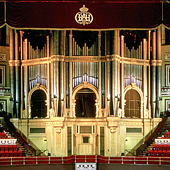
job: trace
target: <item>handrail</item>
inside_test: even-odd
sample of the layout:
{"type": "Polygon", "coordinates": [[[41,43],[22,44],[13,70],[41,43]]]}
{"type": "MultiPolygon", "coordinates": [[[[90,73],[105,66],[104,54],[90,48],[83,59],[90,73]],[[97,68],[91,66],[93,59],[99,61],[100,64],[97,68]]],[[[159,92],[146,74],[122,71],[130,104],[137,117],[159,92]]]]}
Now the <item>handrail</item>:
{"type": "Polygon", "coordinates": [[[165,165],[170,165],[170,157],[142,157],[132,156],[112,157],[107,157],[99,155],[70,155],[72,156],[62,157],[57,157],[43,156],[23,157],[0,157],[0,165],[29,165],[48,164],[67,164],[84,163],[89,164],[87,163],[106,164],[142,164],[146,165],[150,164],[165,165]]]}
{"type": "Polygon", "coordinates": [[[136,153],[137,156],[139,156],[143,150],[144,151],[153,141],[153,139],[155,139],[160,131],[163,127],[168,117],[168,116],[167,114],[161,122],[160,122],[155,130],[145,141],[141,146],[137,148],[136,153]]]}
{"type": "Polygon", "coordinates": [[[17,139],[19,139],[20,142],[29,150],[35,155],[36,155],[36,150],[27,142],[25,138],[18,133],[16,128],[15,127],[12,122],[10,122],[8,117],[5,117],[5,121],[8,126],[8,127],[10,131],[11,132],[12,132],[17,139]]]}

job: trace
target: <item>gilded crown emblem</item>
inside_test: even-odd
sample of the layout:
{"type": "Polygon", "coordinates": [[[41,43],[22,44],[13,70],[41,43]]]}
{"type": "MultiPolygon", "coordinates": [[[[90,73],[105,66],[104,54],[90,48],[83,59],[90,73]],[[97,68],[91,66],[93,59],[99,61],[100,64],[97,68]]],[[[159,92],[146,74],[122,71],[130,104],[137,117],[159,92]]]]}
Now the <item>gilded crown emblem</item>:
{"type": "Polygon", "coordinates": [[[83,25],[84,26],[92,23],[93,19],[93,15],[89,12],[88,13],[88,9],[89,8],[85,7],[85,5],[82,5],[84,6],[79,9],[81,11],[79,12],[75,15],[75,19],[77,23],[83,25]]]}

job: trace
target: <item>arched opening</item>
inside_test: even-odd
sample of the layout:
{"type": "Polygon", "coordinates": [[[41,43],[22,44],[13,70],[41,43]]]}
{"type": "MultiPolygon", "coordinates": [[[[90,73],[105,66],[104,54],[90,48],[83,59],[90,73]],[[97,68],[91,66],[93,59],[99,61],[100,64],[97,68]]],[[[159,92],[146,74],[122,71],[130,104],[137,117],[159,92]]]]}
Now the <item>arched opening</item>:
{"type": "Polygon", "coordinates": [[[46,95],[44,91],[42,90],[35,90],[32,95],[31,98],[31,117],[34,118],[34,117],[43,118],[47,116],[47,110],[46,99],[46,95]]]}
{"type": "Polygon", "coordinates": [[[139,94],[136,90],[132,89],[130,89],[130,91],[129,89],[125,95],[126,104],[125,107],[125,117],[138,117],[139,119],[140,115],[140,111],[141,99],[139,94]]]}
{"type": "Polygon", "coordinates": [[[95,104],[96,96],[95,94],[91,89],[87,88],[83,88],[81,89],[77,92],[75,97],[76,103],[75,109],[76,115],[76,117],[84,117],[88,118],[95,117],[96,112],[96,108],[95,104]]]}

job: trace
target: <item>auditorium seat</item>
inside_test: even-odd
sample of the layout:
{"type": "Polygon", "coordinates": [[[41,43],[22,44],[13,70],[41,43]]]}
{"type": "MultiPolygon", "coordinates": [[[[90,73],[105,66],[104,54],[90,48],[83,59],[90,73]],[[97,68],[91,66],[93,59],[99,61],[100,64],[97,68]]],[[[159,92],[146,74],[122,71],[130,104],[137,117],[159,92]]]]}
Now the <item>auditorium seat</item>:
{"type": "Polygon", "coordinates": [[[6,138],[6,133],[5,132],[1,132],[1,134],[0,134],[2,139],[6,138]]]}
{"type": "Polygon", "coordinates": [[[18,152],[19,151],[15,150],[14,149],[13,154],[14,157],[18,157],[18,152]]]}
{"type": "Polygon", "coordinates": [[[18,150],[18,156],[21,157],[22,155],[22,151],[20,150],[18,150]]]}
{"type": "Polygon", "coordinates": [[[9,152],[7,151],[5,151],[5,157],[9,157],[9,152]]]}
{"type": "Polygon", "coordinates": [[[5,152],[3,151],[0,152],[1,153],[1,157],[5,157],[5,152]]]}
{"type": "Polygon", "coordinates": [[[13,157],[14,156],[14,152],[13,151],[9,151],[10,158],[11,157],[13,157]]]}
{"type": "Polygon", "coordinates": [[[9,145],[8,147],[9,151],[13,151],[13,145],[9,145]]]}
{"type": "Polygon", "coordinates": [[[159,148],[159,145],[154,145],[156,151],[157,150],[158,152],[159,148]]]}
{"type": "Polygon", "coordinates": [[[0,150],[3,151],[4,151],[4,145],[0,145],[0,150]]]}
{"type": "Polygon", "coordinates": [[[168,132],[170,131],[166,132],[166,137],[169,138],[170,138],[170,132],[168,132]]]}
{"type": "Polygon", "coordinates": [[[13,150],[16,151],[17,151],[17,145],[13,145],[13,150]]]}
{"type": "Polygon", "coordinates": [[[167,145],[162,145],[162,147],[163,149],[161,150],[167,150],[167,145]]]}
{"type": "Polygon", "coordinates": [[[5,151],[9,151],[9,149],[8,145],[4,145],[4,149],[5,151]]]}

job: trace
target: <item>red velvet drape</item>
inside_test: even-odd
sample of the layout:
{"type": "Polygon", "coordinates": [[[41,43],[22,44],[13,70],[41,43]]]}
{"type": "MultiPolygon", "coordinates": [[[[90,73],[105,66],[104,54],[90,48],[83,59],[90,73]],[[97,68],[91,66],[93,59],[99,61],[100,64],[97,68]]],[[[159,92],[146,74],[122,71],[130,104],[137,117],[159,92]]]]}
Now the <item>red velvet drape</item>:
{"type": "Polygon", "coordinates": [[[5,23],[4,18],[7,18],[6,23],[10,26],[17,28],[23,28],[58,29],[66,28],[79,29],[114,29],[119,28],[126,29],[130,28],[131,29],[141,29],[154,28],[163,23],[170,28],[170,4],[163,2],[163,21],[162,18],[162,3],[158,0],[151,0],[149,1],[141,0],[84,0],[83,2],[80,0],[64,0],[66,1],[56,0],[7,0],[6,5],[6,17],[4,10],[4,3],[2,0],[0,3],[0,27],[5,23]],[[82,26],[75,22],[75,15],[84,4],[88,9],[89,7],[89,12],[93,15],[94,19],[92,23],[89,25],[82,26]]]}
{"type": "Polygon", "coordinates": [[[0,28],[4,23],[4,3],[2,2],[0,2],[0,28]]]}
{"type": "Polygon", "coordinates": [[[162,4],[160,3],[108,3],[100,2],[96,3],[66,2],[19,2],[21,3],[15,2],[7,2],[6,7],[7,5],[7,22],[10,26],[18,28],[42,28],[46,29],[55,28],[61,28],[90,29],[101,29],[122,28],[153,28],[158,26],[162,21],[162,4]],[[89,8],[89,12],[92,14],[94,18],[92,23],[88,25],[83,26],[76,23],[75,18],[76,14],[83,5],[89,8]]]}

